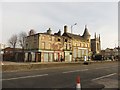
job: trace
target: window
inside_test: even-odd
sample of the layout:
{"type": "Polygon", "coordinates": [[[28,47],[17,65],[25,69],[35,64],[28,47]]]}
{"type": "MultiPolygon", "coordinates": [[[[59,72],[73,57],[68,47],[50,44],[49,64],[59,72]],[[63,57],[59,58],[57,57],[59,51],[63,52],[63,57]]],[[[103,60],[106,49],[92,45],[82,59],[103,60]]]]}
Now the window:
{"type": "Polygon", "coordinates": [[[66,46],[66,50],[67,48],[67,44],[65,44],[66,46]]]}
{"type": "Polygon", "coordinates": [[[87,44],[87,47],[89,47],[89,44],[87,44]]]}
{"type": "Polygon", "coordinates": [[[65,42],[67,42],[67,39],[65,39],[65,42]]]}
{"type": "Polygon", "coordinates": [[[74,46],[77,46],[77,43],[74,43],[74,46]]]}
{"type": "Polygon", "coordinates": [[[83,47],[83,44],[81,42],[81,47],[83,47]]]}
{"type": "Polygon", "coordinates": [[[54,41],[54,37],[52,37],[52,41],[54,41]]]}
{"type": "Polygon", "coordinates": [[[89,39],[87,39],[87,42],[89,42],[89,39]]]}
{"type": "Polygon", "coordinates": [[[77,42],[76,45],[77,47],[77,42]]]}
{"type": "Polygon", "coordinates": [[[67,50],[69,50],[69,44],[67,44],[67,50]]]}
{"type": "Polygon", "coordinates": [[[44,49],[45,49],[45,42],[42,42],[42,44],[41,48],[44,49]]]}
{"type": "Polygon", "coordinates": [[[85,47],[85,44],[83,44],[83,47],[85,47]]]}
{"type": "Polygon", "coordinates": [[[28,44],[26,44],[26,49],[28,49],[28,44]]]}
{"type": "Polygon", "coordinates": [[[51,49],[51,44],[49,42],[48,47],[48,49],[51,49]]]}
{"type": "Polygon", "coordinates": [[[80,46],[81,48],[81,44],[80,42],[80,46]]]}
{"type": "Polygon", "coordinates": [[[49,40],[52,41],[52,37],[49,37],[49,40]]]}
{"type": "Polygon", "coordinates": [[[70,51],[72,48],[70,43],[69,46],[70,51]]]}
{"type": "Polygon", "coordinates": [[[97,43],[97,50],[99,50],[99,43],[97,43]]]}
{"type": "Polygon", "coordinates": [[[58,40],[59,41],[60,41],[59,37],[58,40]]]}

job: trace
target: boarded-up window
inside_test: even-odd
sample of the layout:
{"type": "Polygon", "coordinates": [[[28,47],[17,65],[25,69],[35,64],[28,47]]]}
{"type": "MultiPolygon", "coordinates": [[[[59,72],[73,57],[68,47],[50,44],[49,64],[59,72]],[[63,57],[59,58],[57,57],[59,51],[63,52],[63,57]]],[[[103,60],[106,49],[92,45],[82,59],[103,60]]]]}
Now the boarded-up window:
{"type": "Polygon", "coordinates": [[[80,42],[80,46],[81,48],[81,44],[80,42]]]}
{"type": "Polygon", "coordinates": [[[48,47],[48,49],[51,49],[51,44],[49,42],[48,47]]]}
{"type": "Polygon", "coordinates": [[[45,49],[45,42],[42,42],[41,48],[44,49],[45,49]]]}

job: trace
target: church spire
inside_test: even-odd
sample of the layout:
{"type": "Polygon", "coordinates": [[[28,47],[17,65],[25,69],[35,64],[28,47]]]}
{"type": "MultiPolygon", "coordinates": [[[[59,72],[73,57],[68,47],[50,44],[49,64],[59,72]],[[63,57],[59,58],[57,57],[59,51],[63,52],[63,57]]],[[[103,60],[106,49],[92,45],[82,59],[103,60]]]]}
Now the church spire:
{"type": "Polygon", "coordinates": [[[100,33],[99,35],[99,42],[100,40],[100,33]]]}
{"type": "Polygon", "coordinates": [[[87,29],[87,25],[85,25],[85,29],[87,29]]]}
{"type": "Polygon", "coordinates": [[[96,31],[94,37],[96,40],[96,31]]]}

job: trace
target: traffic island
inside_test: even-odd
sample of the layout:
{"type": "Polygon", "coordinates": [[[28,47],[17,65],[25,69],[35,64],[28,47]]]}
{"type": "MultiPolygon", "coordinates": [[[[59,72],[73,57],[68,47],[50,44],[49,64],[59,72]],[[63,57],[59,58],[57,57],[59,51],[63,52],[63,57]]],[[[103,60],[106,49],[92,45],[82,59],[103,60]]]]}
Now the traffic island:
{"type": "Polygon", "coordinates": [[[88,89],[93,90],[102,90],[106,87],[102,84],[100,84],[90,81],[89,80],[89,84],[84,83],[83,85],[82,83],[82,90],[90,90],[88,89]]]}

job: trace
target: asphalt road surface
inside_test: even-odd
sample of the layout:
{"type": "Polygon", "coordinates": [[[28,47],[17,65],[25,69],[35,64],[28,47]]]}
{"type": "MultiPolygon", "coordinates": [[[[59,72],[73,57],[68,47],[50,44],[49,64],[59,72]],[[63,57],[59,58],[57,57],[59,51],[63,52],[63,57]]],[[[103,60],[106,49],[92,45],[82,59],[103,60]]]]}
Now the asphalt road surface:
{"type": "Polygon", "coordinates": [[[42,90],[42,88],[54,88],[54,90],[59,90],[59,88],[75,88],[76,84],[76,79],[79,75],[80,79],[80,83],[82,88],[95,88],[99,89],[104,88],[103,90],[106,88],[114,88],[114,90],[118,90],[115,88],[118,88],[118,67],[118,62],[112,62],[110,63],[104,63],[94,64],[84,65],[70,66],[60,67],[50,68],[46,68],[38,70],[27,71],[13,72],[6,72],[2,73],[2,88],[39,88],[39,90],[42,90]]]}

